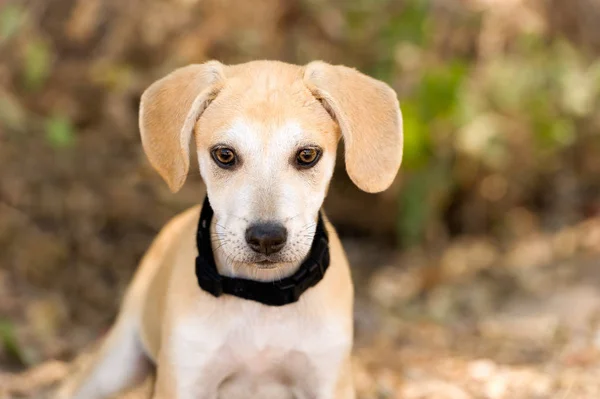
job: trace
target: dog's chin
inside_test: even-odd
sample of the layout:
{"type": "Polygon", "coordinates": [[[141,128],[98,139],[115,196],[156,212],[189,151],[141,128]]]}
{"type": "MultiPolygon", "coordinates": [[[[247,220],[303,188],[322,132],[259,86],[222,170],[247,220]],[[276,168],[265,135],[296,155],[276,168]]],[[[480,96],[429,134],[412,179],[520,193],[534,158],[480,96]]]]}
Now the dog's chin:
{"type": "Polygon", "coordinates": [[[288,266],[300,263],[303,259],[290,259],[277,256],[258,256],[248,262],[249,265],[258,269],[265,270],[269,270],[273,269],[284,268],[288,266]]]}
{"type": "Polygon", "coordinates": [[[281,259],[273,259],[266,258],[262,259],[256,259],[250,262],[252,266],[257,268],[266,270],[271,269],[275,269],[283,267],[293,262],[289,261],[285,261],[281,259]]]}
{"type": "Polygon", "coordinates": [[[258,261],[253,263],[253,264],[256,268],[265,270],[276,269],[282,266],[282,262],[275,262],[267,260],[262,260],[264,261],[258,261]]]}

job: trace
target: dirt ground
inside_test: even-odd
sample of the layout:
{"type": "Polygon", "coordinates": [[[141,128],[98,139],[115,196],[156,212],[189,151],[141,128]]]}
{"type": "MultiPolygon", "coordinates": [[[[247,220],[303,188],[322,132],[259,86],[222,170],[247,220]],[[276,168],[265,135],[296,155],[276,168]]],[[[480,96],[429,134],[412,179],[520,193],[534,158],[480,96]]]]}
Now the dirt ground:
{"type": "MultiPolygon", "coordinates": [[[[591,399],[600,396],[600,220],[590,220],[553,234],[534,234],[512,243],[495,244],[483,239],[464,240],[451,246],[439,256],[432,257],[417,251],[400,255],[363,240],[346,239],[344,243],[352,263],[357,295],[355,315],[356,339],[354,355],[354,372],[359,398],[436,399],[488,398],[493,399],[530,399],[534,398],[591,399]]],[[[49,361],[22,373],[0,373],[0,399],[44,398],[62,378],[77,369],[77,362],[49,361]]],[[[74,322],[68,336],[47,343],[39,339],[51,306],[26,297],[16,298],[9,291],[8,297],[0,300],[6,311],[6,303],[14,313],[38,313],[37,325],[22,327],[21,341],[43,353],[57,352],[57,341],[62,353],[75,353],[83,343],[75,339],[75,331],[85,327],[74,322]]],[[[150,396],[152,380],[148,380],[119,398],[146,398],[150,396]]],[[[89,333],[83,341],[94,339],[89,333]]]]}

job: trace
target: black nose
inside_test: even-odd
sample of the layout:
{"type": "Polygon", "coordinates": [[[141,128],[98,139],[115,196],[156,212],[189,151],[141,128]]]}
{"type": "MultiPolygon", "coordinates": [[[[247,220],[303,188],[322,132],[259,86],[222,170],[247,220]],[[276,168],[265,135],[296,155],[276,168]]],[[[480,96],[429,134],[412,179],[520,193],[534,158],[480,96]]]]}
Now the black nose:
{"type": "Polygon", "coordinates": [[[251,225],[246,231],[245,236],[246,241],[251,248],[256,252],[268,255],[279,252],[285,245],[287,238],[287,231],[285,227],[279,223],[271,222],[264,222],[251,225]]]}

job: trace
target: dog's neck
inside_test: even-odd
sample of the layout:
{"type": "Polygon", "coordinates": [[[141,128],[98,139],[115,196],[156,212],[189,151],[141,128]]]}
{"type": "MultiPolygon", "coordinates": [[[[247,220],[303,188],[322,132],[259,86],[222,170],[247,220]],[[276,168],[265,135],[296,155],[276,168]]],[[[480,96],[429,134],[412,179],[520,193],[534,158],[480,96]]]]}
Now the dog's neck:
{"type": "MultiPolygon", "coordinates": [[[[296,272],[302,264],[303,260],[297,262],[287,263],[280,263],[271,268],[264,268],[257,264],[237,262],[232,261],[230,256],[219,250],[213,250],[213,254],[218,273],[227,277],[240,278],[257,281],[266,282],[280,280],[290,276],[296,272]]],[[[212,238],[216,236],[216,225],[218,222],[216,215],[212,218],[210,230],[212,238]]]]}

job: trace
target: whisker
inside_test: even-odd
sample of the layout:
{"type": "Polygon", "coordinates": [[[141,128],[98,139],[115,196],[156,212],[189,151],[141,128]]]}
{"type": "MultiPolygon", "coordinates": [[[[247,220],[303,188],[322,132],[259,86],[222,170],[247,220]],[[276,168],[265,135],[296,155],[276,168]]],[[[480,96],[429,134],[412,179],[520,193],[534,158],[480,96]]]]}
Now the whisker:
{"type": "Polygon", "coordinates": [[[304,232],[304,231],[312,228],[316,226],[318,224],[316,223],[310,223],[306,225],[300,229],[300,232],[304,232]]]}
{"type": "Polygon", "coordinates": [[[249,222],[247,218],[239,216],[234,214],[230,214],[230,215],[246,222],[249,222]]]}
{"type": "Polygon", "coordinates": [[[299,213],[294,216],[289,217],[285,219],[284,218],[284,222],[287,222],[301,215],[303,213],[299,213]]]}

